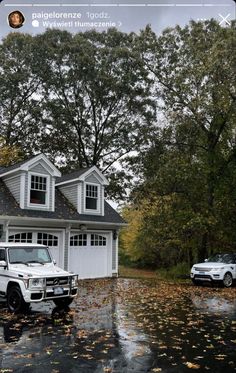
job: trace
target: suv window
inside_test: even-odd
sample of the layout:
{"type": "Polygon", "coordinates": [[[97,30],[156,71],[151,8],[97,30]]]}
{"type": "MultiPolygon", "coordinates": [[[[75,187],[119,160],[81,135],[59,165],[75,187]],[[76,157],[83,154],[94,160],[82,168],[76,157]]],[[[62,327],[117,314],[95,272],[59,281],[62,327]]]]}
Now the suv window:
{"type": "Polygon", "coordinates": [[[5,261],[6,259],[6,254],[5,249],[0,249],[0,261],[5,261]]]}
{"type": "Polygon", "coordinates": [[[19,262],[24,263],[34,262],[50,263],[51,259],[47,248],[42,247],[42,248],[33,247],[27,248],[29,247],[16,247],[12,248],[9,248],[9,262],[11,263],[15,263],[19,262]]]}
{"type": "Polygon", "coordinates": [[[223,263],[230,264],[235,263],[235,256],[232,254],[216,254],[214,255],[207,260],[208,262],[212,262],[223,263]]]}

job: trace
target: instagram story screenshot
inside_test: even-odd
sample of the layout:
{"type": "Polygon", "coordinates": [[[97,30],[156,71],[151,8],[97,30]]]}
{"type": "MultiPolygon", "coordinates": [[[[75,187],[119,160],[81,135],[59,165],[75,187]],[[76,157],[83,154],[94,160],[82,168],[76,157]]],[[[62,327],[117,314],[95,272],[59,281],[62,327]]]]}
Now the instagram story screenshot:
{"type": "Polygon", "coordinates": [[[97,0],[87,2],[65,1],[61,3],[55,0],[49,2],[37,1],[39,2],[2,0],[0,5],[1,7],[1,38],[12,31],[11,28],[21,28],[20,32],[35,34],[42,33],[47,29],[67,30],[69,32],[74,33],[86,31],[93,29],[97,31],[105,31],[112,27],[122,32],[138,32],[150,24],[155,33],[159,34],[167,27],[183,26],[189,23],[190,19],[196,22],[207,20],[213,18],[222,26],[229,26],[231,21],[235,19],[235,4],[234,0],[198,0],[179,0],[175,1],[167,0],[152,0],[148,2],[136,1],[106,1],[101,2],[97,0]]]}
{"type": "Polygon", "coordinates": [[[29,373],[186,373],[194,369],[200,372],[225,373],[236,372],[236,290],[236,65],[236,0],[0,0],[0,343],[1,349],[0,372],[29,373]]]}

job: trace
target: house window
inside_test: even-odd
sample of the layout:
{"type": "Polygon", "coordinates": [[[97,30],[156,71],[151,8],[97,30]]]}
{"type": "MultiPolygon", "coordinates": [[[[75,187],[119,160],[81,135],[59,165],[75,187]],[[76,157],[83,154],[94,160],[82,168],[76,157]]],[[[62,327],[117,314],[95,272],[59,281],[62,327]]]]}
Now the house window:
{"type": "Polygon", "coordinates": [[[39,232],[37,236],[37,242],[38,244],[42,244],[46,246],[58,246],[58,238],[57,236],[45,233],[41,233],[39,232]]]}
{"type": "Polygon", "coordinates": [[[46,201],[47,183],[47,178],[42,176],[35,175],[31,175],[30,194],[30,203],[33,204],[46,205],[46,201]]]}
{"type": "Polygon", "coordinates": [[[91,210],[97,210],[98,206],[98,186],[89,184],[86,184],[86,209],[91,210]]]}
{"type": "Polygon", "coordinates": [[[99,235],[95,234],[91,234],[91,246],[106,246],[106,237],[99,235]]]}
{"type": "Polygon", "coordinates": [[[8,239],[9,242],[26,243],[32,243],[32,232],[23,232],[25,233],[20,233],[12,235],[9,236],[8,239]]]}
{"type": "Polygon", "coordinates": [[[70,237],[70,246],[87,246],[87,234],[78,234],[80,235],[75,235],[70,237]]]}

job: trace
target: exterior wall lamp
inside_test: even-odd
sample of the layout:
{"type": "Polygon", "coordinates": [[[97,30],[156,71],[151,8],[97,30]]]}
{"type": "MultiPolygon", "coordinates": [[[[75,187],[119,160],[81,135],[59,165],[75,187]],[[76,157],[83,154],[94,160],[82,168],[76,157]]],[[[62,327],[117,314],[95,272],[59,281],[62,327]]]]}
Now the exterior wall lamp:
{"type": "Polygon", "coordinates": [[[118,234],[117,230],[114,230],[113,233],[113,240],[116,240],[118,236],[118,234]]]}
{"type": "Polygon", "coordinates": [[[80,223],[79,228],[81,231],[85,231],[87,228],[85,224],[81,224],[80,223]]]}

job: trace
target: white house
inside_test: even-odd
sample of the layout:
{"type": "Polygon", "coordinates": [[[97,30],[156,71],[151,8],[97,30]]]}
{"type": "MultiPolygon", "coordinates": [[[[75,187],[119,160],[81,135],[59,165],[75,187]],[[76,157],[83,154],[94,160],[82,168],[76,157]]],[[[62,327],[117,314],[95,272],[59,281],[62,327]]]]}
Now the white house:
{"type": "Polygon", "coordinates": [[[50,249],[53,257],[59,266],[78,274],[80,279],[117,276],[118,271],[118,230],[126,224],[120,216],[104,199],[104,188],[108,185],[108,181],[96,166],[85,169],[81,169],[70,174],[62,176],[59,170],[48,160],[43,153],[6,168],[0,167],[0,241],[5,241],[27,243],[39,243],[47,245],[50,249]]]}

